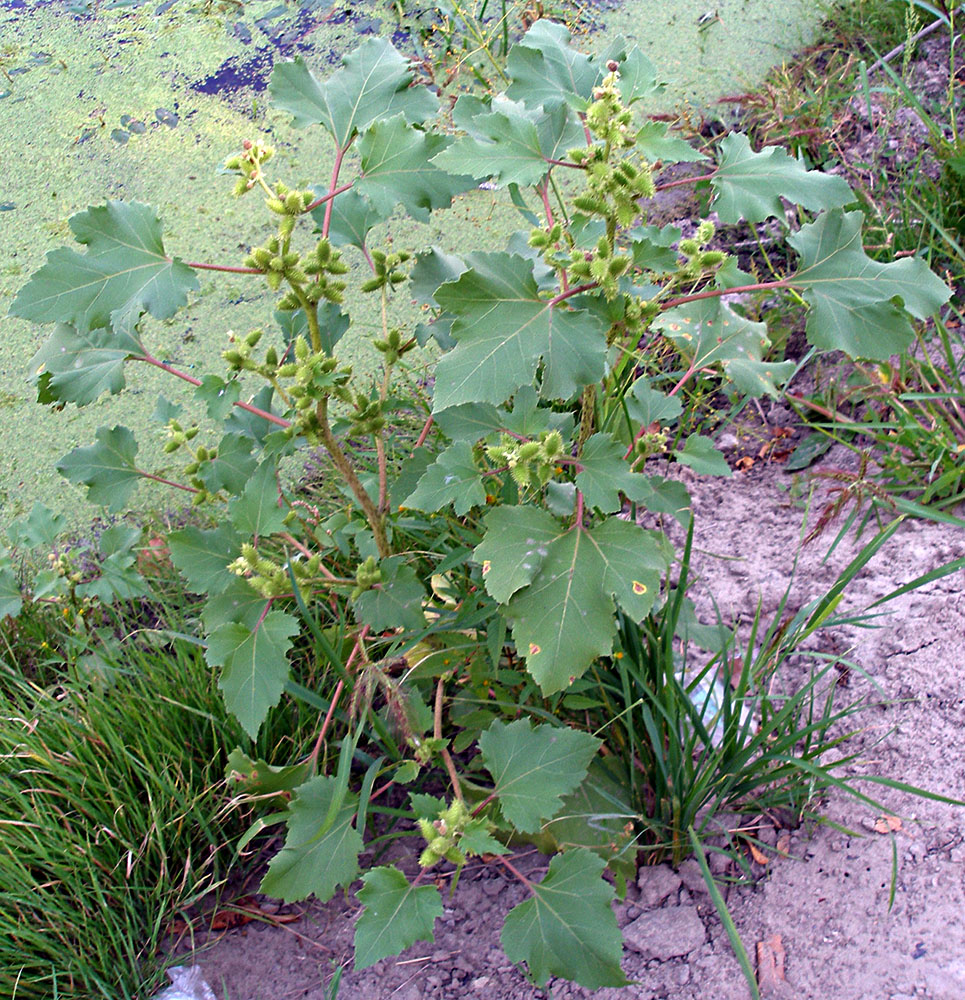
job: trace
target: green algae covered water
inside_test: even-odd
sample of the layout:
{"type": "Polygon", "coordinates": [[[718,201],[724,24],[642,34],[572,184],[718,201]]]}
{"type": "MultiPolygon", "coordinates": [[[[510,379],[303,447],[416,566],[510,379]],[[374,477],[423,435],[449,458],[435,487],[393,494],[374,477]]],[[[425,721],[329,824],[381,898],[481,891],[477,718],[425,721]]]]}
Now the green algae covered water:
{"type": "MultiPolygon", "coordinates": [[[[78,490],[59,478],[53,466],[71,448],[92,443],[97,426],[124,423],[141,441],[140,467],[158,468],[162,428],[150,421],[160,393],[175,402],[189,402],[190,390],[163,374],[137,369],[132,392],[55,414],[36,404],[29,362],[49,331],[7,315],[8,305],[49,249],[70,242],[67,218],[108,198],[145,201],[157,208],[164,228],[166,251],[188,260],[238,264],[247,246],[265,239],[271,225],[256,198],[231,199],[231,180],[218,175],[219,164],[248,137],[265,136],[278,150],[272,177],[299,184],[320,182],[329,172],[329,152],[319,132],[296,132],[266,104],[266,87],[273,63],[300,53],[322,77],[368,33],[387,34],[404,53],[433,60],[444,25],[436,11],[372,0],[352,4],[242,0],[0,0],[0,318],[0,454],[0,521],[5,523],[41,501],[68,513],[78,527],[95,513],[78,490]]],[[[565,0],[557,12],[572,25],[580,46],[591,51],[619,33],[647,52],[669,84],[660,109],[707,104],[722,94],[750,86],[809,39],[819,16],[811,0],[785,0],[777,7],[769,0],[615,0],[571,5],[565,0]]],[[[269,320],[271,301],[251,279],[201,274],[201,289],[187,308],[166,324],[147,320],[146,339],[156,354],[190,371],[218,371],[229,331],[244,332],[269,320]]],[[[393,234],[399,244],[441,242],[457,247],[484,234],[494,247],[517,223],[518,216],[502,215],[482,190],[460,200],[438,227],[393,234]]],[[[356,322],[339,351],[363,367],[368,364],[366,311],[354,308],[356,322]]],[[[169,496],[142,488],[137,503],[145,508],[165,505],[169,496]]],[[[400,301],[397,321],[404,321],[408,305],[400,301]]]]}

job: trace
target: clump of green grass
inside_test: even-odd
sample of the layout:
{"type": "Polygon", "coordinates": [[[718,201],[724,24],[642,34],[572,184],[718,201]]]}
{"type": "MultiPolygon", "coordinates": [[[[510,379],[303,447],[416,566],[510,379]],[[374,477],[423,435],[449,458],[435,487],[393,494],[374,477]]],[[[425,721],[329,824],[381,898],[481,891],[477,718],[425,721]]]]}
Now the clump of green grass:
{"type": "MultiPolygon", "coordinates": [[[[148,997],[161,982],[155,957],[173,917],[223,885],[235,855],[234,843],[247,823],[244,815],[223,812],[220,789],[229,747],[249,744],[236,723],[227,718],[213,674],[198,647],[180,644],[161,649],[138,648],[133,641],[125,643],[123,657],[110,661],[109,683],[96,676],[90,684],[72,670],[52,685],[53,664],[38,658],[27,675],[7,656],[0,666],[0,994],[14,998],[148,997]]],[[[43,634],[44,616],[27,614],[8,653],[28,636],[43,634]]],[[[297,720],[288,719],[274,731],[297,732],[297,720]]],[[[272,737],[268,734],[256,750],[264,753],[272,737]]]]}

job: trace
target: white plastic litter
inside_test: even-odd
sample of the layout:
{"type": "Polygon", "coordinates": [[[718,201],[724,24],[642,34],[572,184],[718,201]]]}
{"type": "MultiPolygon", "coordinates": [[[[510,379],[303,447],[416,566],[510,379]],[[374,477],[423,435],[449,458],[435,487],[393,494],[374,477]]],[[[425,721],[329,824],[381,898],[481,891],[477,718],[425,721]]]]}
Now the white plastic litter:
{"type": "Polygon", "coordinates": [[[214,992],[203,978],[201,969],[198,965],[190,967],[172,967],[167,970],[167,974],[172,984],[154,996],[154,1000],[216,1000],[214,992]]]}

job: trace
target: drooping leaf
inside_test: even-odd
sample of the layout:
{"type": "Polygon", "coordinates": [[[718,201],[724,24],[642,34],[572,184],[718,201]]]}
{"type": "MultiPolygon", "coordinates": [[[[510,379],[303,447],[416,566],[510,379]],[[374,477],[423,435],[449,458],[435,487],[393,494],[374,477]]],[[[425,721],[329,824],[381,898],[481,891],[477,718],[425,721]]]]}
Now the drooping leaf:
{"type": "Polygon", "coordinates": [[[473,550],[473,558],[482,568],[483,579],[487,592],[497,601],[504,604],[519,590],[532,582],[548,554],[550,544],[563,533],[560,524],[553,516],[530,505],[516,507],[498,506],[484,517],[486,531],[483,541],[473,550]]]}
{"type": "Polygon", "coordinates": [[[732,472],[721,452],[717,450],[710,438],[699,434],[691,434],[686,440],[682,449],[674,452],[674,456],[678,462],[692,468],[695,472],[705,475],[717,475],[727,477],[731,476],[732,472]]]}
{"type": "Polygon", "coordinates": [[[227,707],[251,737],[255,738],[268,710],[278,703],[290,672],[287,653],[291,645],[291,637],[299,632],[299,625],[294,617],[280,610],[272,610],[252,629],[240,623],[229,623],[221,626],[209,636],[205,659],[211,667],[223,667],[219,683],[227,707]]]}
{"type": "Polygon", "coordinates": [[[295,764],[278,766],[269,764],[263,759],[253,759],[237,747],[229,753],[226,767],[225,776],[229,785],[250,795],[273,795],[283,792],[292,791],[310,778],[310,761],[302,761],[295,764]]]}
{"type": "Polygon", "coordinates": [[[398,954],[419,940],[432,941],[434,923],[443,913],[442,899],[438,889],[431,885],[415,886],[394,865],[370,869],[362,878],[365,886],[357,892],[357,898],[364,908],[355,926],[355,970],[366,968],[385,957],[398,954]]]}
{"type": "Polygon", "coordinates": [[[47,261],[24,286],[10,307],[10,313],[32,321],[68,323],[83,331],[111,326],[117,331],[131,331],[144,311],[159,319],[167,319],[187,302],[187,294],[199,287],[193,270],[176,258],[171,260],[164,253],[159,220],[150,205],[112,201],[103,206],[92,207],[71,217],[69,224],[77,241],[88,246],[84,255],[64,247],[48,252],[47,261]]]}
{"type": "Polygon", "coordinates": [[[170,534],[167,539],[173,563],[182,574],[194,593],[205,594],[217,594],[227,589],[238,577],[227,568],[240,554],[241,538],[230,523],[222,523],[217,528],[205,530],[190,526],[170,534]]]}
{"type": "Polygon", "coordinates": [[[543,826],[543,833],[550,835],[559,849],[568,850],[579,847],[589,849],[605,860],[611,871],[619,872],[626,879],[632,878],[637,870],[633,828],[636,816],[635,808],[631,803],[627,784],[615,770],[607,767],[607,759],[597,756],[591,762],[586,776],[577,789],[564,797],[561,807],[556,816],[543,826]]]}
{"type": "Polygon", "coordinates": [[[287,507],[279,505],[278,469],[274,462],[264,461],[252,474],[241,496],[230,503],[229,510],[231,521],[242,534],[253,536],[266,536],[283,529],[287,507]]]}
{"type": "Polygon", "coordinates": [[[659,329],[672,341],[695,370],[719,364],[725,375],[734,382],[742,392],[754,396],[766,393],[775,397],[780,394],[774,381],[783,382],[794,372],[794,362],[763,362],[762,356],[771,346],[766,324],[752,321],[740,315],[718,298],[710,298],[689,303],[669,310],[654,320],[654,326],[659,329]]]}
{"type": "Polygon", "coordinates": [[[51,377],[46,381],[47,402],[72,402],[79,406],[87,405],[105,393],[118,394],[125,386],[124,364],[130,357],[143,356],[145,352],[135,336],[103,327],[91,330],[80,330],[70,325],[58,323],[54,331],[31,362],[31,369],[37,373],[46,372],[51,377]]]}
{"type": "Polygon", "coordinates": [[[52,549],[58,537],[67,528],[67,519],[63,513],[55,512],[39,501],[34,504],[29,515],[13,521],[7,528],[7,535],[12,545],[32,548],[41,546],[52,549]]]}
{"type": "Polygon", "coordinates": [[[483,763],[493,777],[495,793],[504,817],[518,830],[525,833],[537,833],[542,822],[554,816],[560,808],[562,797],[578,787],[602,741],[575,729],[547,724],[533,728],[528,720],[520,719],[506,725],[497,719],[480,736],[478,742],[483,763]]]}
{"type": "Polygon", "coordinates": [[[576,310],[540,297],[531,262],[506,254],[472,254],[466,259],[471,268],[456,281],[442,285],[435,294],[440,306],[457,316],[452,332],[459,344],[439,360],[436,371],[434,411],[467,402],[489,402],[498,405],[524,385],[532,384],[542,359],[542,394],[544,398],[569,398],[584,386],[602,378],[607,350],[604,321],[584,310],[576,310]]]}
{"type": "Polygon", "coordinates": [[[418,130],[406,124],[402,114],[388,120],[381,119],[373,123],[358,140],[363,176],[355,187],[384,217],[390,215],[397,204],[401,204],[413,219],[427,223],[432,210],[449,206],[455,196],[476,187],[474,179],[468,176],[451,174],[429,161],[451,143],[448,137],[418,130]]]}
{"type": "Polygon", "coordinates": [[[526,668],[547,695],[563,689],[584,673],[595,658],[610,653],[616,628],[613,602],[600,585],[604,570],[597,547],[591,543],[585,530],[575,528],[562,533],[550,543],[539,570],[530,585],[516,593],[507,604],[506,613],[513,626],[513,636],[518,652],[525,657],[526,668]]]}
{"type": "Polygon", "coordinates": [[[559,976],[591,989],[622,986],[628,983],[620,967],[623,942],[611,905],[614,889],[600,877],[606,863],[590,851],[582,848],[555,855],[542,882],[531,886],[533,897],[516,906],[507,916],[501,936],[502,949],[512,962],[527,963],[533,982],[544,987],[551,976],[559,976]]]}
{"type": "Polygon", "coordinates": [[[358,803],[357,796],[346,791],[330,826],[321,833],[337,791],[337,778],[328,776],[316,776],[297,788],[289,805],[288,830],[284,846],[272,860],[260,888],[263,893],[290,902],[303,899],[313,894],[322,902],[330,899],[339,885],[349,885],[359,872],[358,857],[363,847],[362,838],[352,825],[358,803]]]}
{"type": "Polygon", "coordinates": [[[825,212],[787,240],[801,256],[801,267],[787,282],[804,290],[804,296],[811,307],[807,323],[808,340],[819,348],[844,351],[852,357],[883,360],[906,349],[914,336],[908,313],[922,320],[936,312],[950,297],[951,291],[920,259],[908,258],[889,263],[876,263],[865,254],[861,238],[862,212],[825,212]],[[904,308],[892,303],[893,298],[899,298],[904,308]]]}
{"type": "Polygon", "coordinates": [[[353,603],[359,621],[377,631],[399,628],[404,628],[410,631],[419,631],[425,627],[425,619],[421,604],[425,599],[425,592],[413,568],[402,561],[401,557],[391,557],[379,563],[382,574],[382,582],[361,594],[353,603]]]}
{"type": "Polygon", "coordinates": [[[119,425],[111,429],[102,426],[95,432],[96,443],[90,446],[75,448],[57,463],[56,469],[71,482],[86,485],[90,501],[104,506],[111,512],[119,511],[125,507],[142,473],[136,468],[135,461],[138,446],[133,434],[128,428],[119,425]]]}
{"type": "Polygon", "coordinates": [[[730,224],[744,219],[749,222],[760,222],[770,217],[785,219],[782,197],[811,211],[838,208],[855,200],[855,195],[843,177],[807,169],[801,161],[793,158],[781,147],[771,146],[754,153],[746,135],[734,132],[726,136],[720,143],[721,156],[717,171],[710,182],[716,194],[711,206],[723,222],[730,224]]]}
{"type": "Polygon", "coordinates": [[[465,515],[472,507],[485,504],[486,496],[479,470],[474,459],[472,445],[465,441],[457,441],[442,452],[421,478],[416,488],[404,501],[404,506],[416,508],[428,512],[436,512],[451,503],[457,516],[465,515]]]}
{"type": "Polygon", "coordinates": [[[299,56],[294,61],[276,64],[271,76],[269,88],[274,106],[292,113],[294,127],[300,128],[321,123],[334,137],[339,149],[346,149],[356,133],[363,131],[374,121],[401,113],[408,122],[421,123],[436,113],[439,103],[426,86],[410,86],[413,76],[406,59],[384,38],[368,38],[355,51],[343,57],[343,67],[321,83],[299,56]]]}
{"type": "Polygon", "coordinates": [[[570,109],[562,103],[549,108],[532,110],[508,100],[493,103],[493,111],[477,114],[472,120],[472,134],[459,138],[432,161],[447,170],[463,172],[477,179],[489,179],[498,186],[513,184],[528,186],[538,184],[549,170],[551,160],[561,159],[567,150],[585,141],[581,125],[570,109]]]}

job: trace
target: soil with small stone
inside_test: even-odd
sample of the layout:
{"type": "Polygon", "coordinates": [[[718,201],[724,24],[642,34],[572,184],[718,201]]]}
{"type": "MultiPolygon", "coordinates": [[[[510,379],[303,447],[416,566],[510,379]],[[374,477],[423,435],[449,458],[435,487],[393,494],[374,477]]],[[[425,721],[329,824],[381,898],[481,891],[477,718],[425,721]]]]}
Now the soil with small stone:
{"type": "MultiPolygon", "coordinates": [[[[787,1000],[962,1000],[965,996],[965,809],[870,783],[861,787],[885,805],[881,810],[834,792],[821,807],[826,824],[794,826],[787,815],[760,819],[754,883],[729,884],[727,871],[717,865],[728,909],[754,965],[763,996],[787,1000]]],[[[498,866],[468,865],[436,926],[435,939],[359,972],[352,969],[353,924],[361,909],[352,895],[287,907],[255,894],[250,900],[275,920],[194,937],[195,952],[184,939],[172,948],[179,964],[197,966],[220,1000],[325,1000],[335,967],[344,967],[338,1000],[527,1000],[595,997],[604,1000],[743,1000],[751,995],[695,861],[689,860],[675,872],[667,864],[643,869],[615,910],[625,940],[623,968],[632,986],[592,991],[552,979],[546,992],[534,987],[501,950],[499,936],[505,914],[525,897],[525,888],[498,866]]],[[[857,753],[849,773],[879,775],[965,801],[965,575],[959,571],[895,599],[870,628],[849,627],[824,637],[825,649],[844,653],[857,667],[838,677],[838,698],[866,703],[853,722],[858,731],[842,752],[857,753]]],[[[713,620],[714,603],[726,621],[748,621],[760,603],[764,621],[772,619],[793,576],[789,612],[824,592],[866,540],[845,539],[828,555],[834,529],[802,548],[803,505],[779,461],[759,461],[727,480],[687,477],[696,519],[694,568],[700,581],[692,594],[706,620],[713,620]]],[[[965,554],[965,531],[958,527],[908,519],[852,584],[842,605],[859,611],[902,584],[965,554]]],[[[929,41],[920,77],[938,89],[948,45],[937,38],[929,41]]],[[[527,878],[541,879],[549,860],[533,851],[516,862],[527,878]]],[[[854,455],[836,447],[819,464],[842,469],[854,465],[854,455]]],[[[776,406],[761,411],[768,429],[790,424],[788,411],[776,406]]],[[[854,141],[871,144],[874,134],[855,107],[854,141]]],[[[811,520],[827,496],[819,487],[811,520]]],[[[415,854],[398,862],[415,871],[415,854]]],[[[906,134],[918,127],[904,116],[906,134]]]]}

